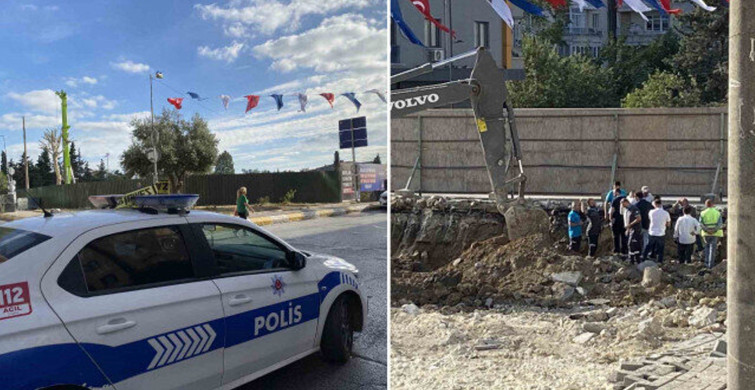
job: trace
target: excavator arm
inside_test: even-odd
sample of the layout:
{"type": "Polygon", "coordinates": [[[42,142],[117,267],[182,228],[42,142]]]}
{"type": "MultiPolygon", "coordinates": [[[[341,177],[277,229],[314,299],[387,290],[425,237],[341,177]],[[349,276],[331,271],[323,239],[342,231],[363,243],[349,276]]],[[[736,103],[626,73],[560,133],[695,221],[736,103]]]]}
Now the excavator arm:
{"type": "Polygon", "coordinates": [[[434,69],[465,58],[476,56],[475,65],[469,79],[409,89],[391,90],[391,117],[400,117],[431,108],[439,107],[470,100],[473,109],[479,137],[491,186],[499,211],[503,214],[510,204],[507,195],[511,186],[518,183],[518,200],[523,201],[526,178],[523,172],[521,150],[513,110],[508,101],[508,95],[504,80],[503,70],[499,69],[490,53],[482,47],[478,49],[438,63],[424,65],[393,76],[390,83],[394,84],[430,72],[434,69]],[[510,178],[509,171],[512,162],[516,163],[517,174],[510,178]]]}

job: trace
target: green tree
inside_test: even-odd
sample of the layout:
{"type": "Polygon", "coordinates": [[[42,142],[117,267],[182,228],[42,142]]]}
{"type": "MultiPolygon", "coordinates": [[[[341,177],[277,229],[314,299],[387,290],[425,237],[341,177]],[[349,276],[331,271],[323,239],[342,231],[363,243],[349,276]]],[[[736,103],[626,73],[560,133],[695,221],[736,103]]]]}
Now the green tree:
{"type": "Polygon", "coordinates": [[[381,164],[381,159],[379,154],[378,153],[374,159],[373,158],[373,163],[376,164],[381,164]]]}
{"type": "MultiPolygon", "coordinates": [[[[55,183],[55,177],[53,171],[53,165],[50,156],[50,150],[43,146],[33,170],[31,163],[29,168],[30,180],[30,187],[38,187],[51,185],[55,183]]],[[[22,163],[17,171],[21,171],[20,177],[23,181],[23,172],[22,163]]],[[[22,183],[22,181],[17,180],[16,183],[22,183]]]]}
{"type": "MultiPolygon", "coordinates": [[[[199,173],[208,173],[215,162],[218,154],[217,146],[218,142],[214,135],[210,132],[207,122],[197,114],[189,121],[183,120],[178,113],[164,110],[162,114],[155,119],[154,129],[157,133],[159,140],[157,148],[159,158],[158,163],[159,172],[162,177],[167,177],[174,192],[181,192],[187,175],[199,173]]],[[[152,129],[150,119],[136,119],[130,124],[133,128],[132,135],[132,143],[122,155],[121,164],[128,176],[138,175],[142,177],[149,177],[153,171],[153,165],[147,155],[147,151],[152,145],[152,129]]]]}
{"type": "Polygon", "coordinates": [[[658,71],[669,71],[674,69],[668,60],[679,51],[679,39],[675,32],[668,32],[646,46],[626,45],[626,37],[621,37],[615,41],[610,42],[602,48],[599,57],[594,61],[606,69],[609,75],[608,80],[615,99],[609,106],[616,106],[620,104],[619,100],[630,92],[641,86],[652,74],[658,71]]]}
{"type": "Polygon", "coordinates": [[[672,107],[685,107],[696,106],[700,104],[700,90],[696,88],[694,80],[685,80],[684,77],[668,72],[659,72],[653,74],[643,85],[627,95],[622,101],[622,107],[631,108],[672,107]]]}
{"type": "Polygon", "coordinates": [[[523,45],[524,61],[526,76],[524,81],[507,82],[514,107],[539,107],[543,108],[564,107],[604,107],[618,101],[610,87],[609,74],[605,69],[584,56],[573,56],[561,57],[552,44],[538,38],[525,38],[523,45]]]}
{"type": "Polygon", "coordinates": [[[4,150],[1,153],[1,159],[0,163],[1,165],[0,169],[3,174],[7,174],[7,167],[8,165],[7,156],[4,150]]]}
{"type": "Polygon", "coordinates": [[[105,162],[103,159],[101,159],[97,170],[93,172],[94,180],[99,181],[104,181],[108,179],[108,173],[105,162]]]}
{"type": "Polygon", "coordinates": [[[80,181],[83,181],[83,179],[86,175],[85,168],[85,163],[81,155],[80,151],[76,147],[75,142],[71,142],[69,153],[72,171],[75,178],[80,181]]]}
{"type": "Polygon", "coordinates": [[[679,31],[681,35],[680,48],[671,60],[672,65],[680,72],[692,78],[700,90],[702,104],[725,104],[728,90],[728,35],[729,9],[725,5],[712,12],[708,12],[698,8],[693,11],[677,16],[680,27],[679,31]]]}
{"type": "Polygon", "coordinates": [[[235,174],[235,170],[234,166],[233,159],[230,153],[226,151],[224,151],[218,156],[217,160],[214,173],[217,174],[235,174]]]}

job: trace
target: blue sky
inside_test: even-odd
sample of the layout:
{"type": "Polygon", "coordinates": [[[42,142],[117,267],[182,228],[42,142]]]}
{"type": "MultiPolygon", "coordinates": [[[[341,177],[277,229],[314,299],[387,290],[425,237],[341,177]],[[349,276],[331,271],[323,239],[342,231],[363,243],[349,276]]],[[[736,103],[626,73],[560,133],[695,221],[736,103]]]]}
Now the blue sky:
{"type": "MultiPolygon", "coordinates": [[[[68,92],[70,135],[92,166],[110,152],[110,169],[118,169],[121,152],[131,143],[129,119],[149,116],[149,73],[162,70],[166,79],[154,83],[155,112],[169,107],[167,97],[185,97],[182,113],[186,118],[197,112],[205,118],[220,141],[219,149],[232,153],[236,168],[297,169],[330,163],[338,144],[337,120],[357,116],[355,106],[343,97],[338,97],[333,110],[318,92],[356,92],[363,105],[359,114],[367,116],[370,147],[358,149],[357,159],[371,159],[377,154],[387,158],[387,109],[376,95],[362,93],[370,89],[387,90],[387,38],[386,0],[237,0],[212,2],[184,1],[10,1],[4,1],[0,23],[0,133],[6,137],[10,157],[17,161],[22,153],[21,115],[26,115],[28,152],[33,159],[38,155],[40,135],[45,128],[60,127],[60,104],[53,91],[63,89],[68,92]],[[263,95],[258,108],[245,115],[245,94],[285,93],[285,107],[277,113],[273,99],[263,95]],[[309,94],[307,113],[298,112],[297,92],[309,94]],[[219,94],[229,94],[233,99],[227,111],[222,108],[219,94]],[[208,99],[197,103],[185,94],[189,90],[208,99]]],[[[341,156],[350,156],[350,151],[342,151],[341,156]]]]}

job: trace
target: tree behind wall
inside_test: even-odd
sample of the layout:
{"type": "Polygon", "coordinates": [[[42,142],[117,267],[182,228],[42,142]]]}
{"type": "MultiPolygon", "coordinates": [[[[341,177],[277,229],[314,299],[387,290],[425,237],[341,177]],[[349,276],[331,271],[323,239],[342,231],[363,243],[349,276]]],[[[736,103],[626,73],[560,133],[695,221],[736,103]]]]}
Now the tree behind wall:
{"type": "MultiPolygon", "coordinates": [[[[29,168],[30,182],[30,187],[38,187],[51,185],[55,183],[55,177],[53,171],[53,165],[50,156],[50,151],[45,147],[43,147],[37,159],[36,165],[35,163],[32,170],[31,163],[29,168]]],[[[23,170],[17,168],[17,172],[23,170]]],[[[23,172],[21,172],[21,178],[23,178],[23,172]]],[[[17,179],[16,183],[21,183],[17,179]]]]}
{"type": "Polygon", "coordinates": [[[228,151],[224,151],[218,156],[217,160],[214,173],[217,174],[235,174],[235,171],[233,159],[231,155],[228,151]]]}
{"type": "MultiPolygon", "coordinates": [[[[173,191],[182,192],[186,177],[191,174],[208,173],[215,162],[218,154],[217,146],[218,142],[214,135],[210,131],[206,121],[197,114],[189,121],[183,120],[177,112],[164,110],[160,116],[155,118],[154,130],[158,133],[159,141],[157,146],[159,158],[158,165],[161,178],[168,178],[173,191]]],[[[151,177],[153,170],[153,165],[147,157],[147,151],[152,145],[152,127],[149,119],[136,119],[131,123],[132,129],[132,143],[121,156],[121,164],[127,176],[138,175],[142,177],[151,177]]]]}
{"type": "Polygon", "coordinates": [[[52,157],[54,176],[55,174],[55,185],[61,185],[62,183],[61,166],[58,164],[61,157],[61,135],[57,133],[57,129],[46,129],[44,132],[40,141],[40,147],[48,150],[52,157]]]}

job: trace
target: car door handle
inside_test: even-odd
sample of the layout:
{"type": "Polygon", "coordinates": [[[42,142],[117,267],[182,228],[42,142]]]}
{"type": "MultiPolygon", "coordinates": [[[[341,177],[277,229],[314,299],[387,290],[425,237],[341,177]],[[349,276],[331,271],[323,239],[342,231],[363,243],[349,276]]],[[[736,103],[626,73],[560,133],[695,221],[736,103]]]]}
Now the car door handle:
{"type": "Polygon", "coordinates": [[[127,329],[133,327],[138,323],[134,321],[127,320],[124,318],[111,319],[106,325],[99,326],[96,330],[98,334],[107,334],[127,329]]]}
{"type": "Polygon", "coordinates": [[[245,304],[252,302],[252,299],[246,295],[241,294],[235,296],[229,300],[229,305],[232,306],[237,306],[245,304]]]}

